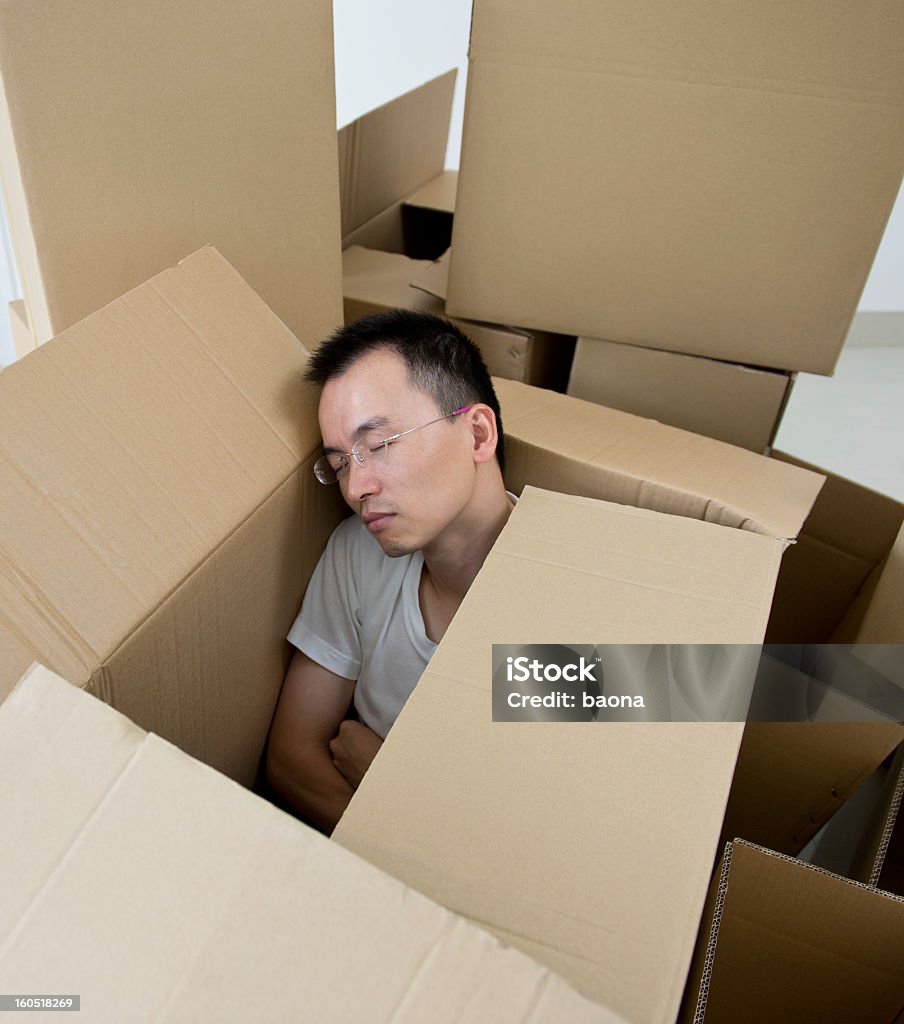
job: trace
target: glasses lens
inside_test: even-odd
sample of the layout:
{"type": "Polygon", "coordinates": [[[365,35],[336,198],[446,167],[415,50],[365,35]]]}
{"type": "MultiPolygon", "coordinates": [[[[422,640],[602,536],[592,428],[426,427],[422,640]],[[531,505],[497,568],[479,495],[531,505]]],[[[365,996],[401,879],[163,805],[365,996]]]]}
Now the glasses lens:
{"type": "Polygon", "coordinates": [[[317,460],[314,466],[314,473],[317,480],[324,485],[335,483],[338,478],[336,470],[325,455],[317,460]]]}

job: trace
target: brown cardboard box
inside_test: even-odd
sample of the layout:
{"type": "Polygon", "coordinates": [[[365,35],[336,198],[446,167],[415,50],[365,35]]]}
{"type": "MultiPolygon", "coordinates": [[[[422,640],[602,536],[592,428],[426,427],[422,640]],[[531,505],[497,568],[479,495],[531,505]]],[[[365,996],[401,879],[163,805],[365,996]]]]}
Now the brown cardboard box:
{"type": "Polygon", "coordinates": [[[341,129],[338,134],[343,249],[355,244],[387,252],[405,253],[416,258],[436,258],[449,246],[457,173],[443,171],[456,74],[455,69],[411,91],[365,115],[341,129]]]}
{"type": "MultiPolygon", "coordinates": [[[[544,722],[504,727],[490,720],[487,654],[491,643],[715,642],[755,643],[761,638],[783,541],[761,522],[732,531],[690,518],[528,488],[335,832],[336,840],[570,978],[579,990],[634,1021],[671,1020],[678,1011],[743,731],[743,723],[598,723],[592,726],[544,722]],[[664,858],[650,835],[668,836],[669,856],[664,858]]],[[[650,505],[668,502],[670,489],[644,466],[650,505]]],[[[695,437],[699,444],[757,460],[754,456],[695,437]]]]}
{"type": "MultiPolygon", "coordinates": [[[[343,251],[343,286],[345,321],[349,323],[362,316],[398,307],[411,308],[445,317],[444,293],[447,264],[446,259],[435,262],[410,259],[403,254],[377,251],[352,245],[343,251]]],[[[543,333],[535,334],[517,329],[453,319],[454,323],[479,347],[492,375],[521,381],[540,387],[555,387],[565,381],[572,340],[543,333]]]]}
{"type": "Polygon", "coordinates": [[[904,901],[803,863],[741,841],[727,846],[721,872],[715,877],[681,1021],[703,1024],[758,1024],[765,1021],[842,1021],[874,1022],[897,1020],[904,996],[904,964],[901,957],[901,940],[904,933],[904,901]]]}
{"type": "Polygon", "coordinates": [[[606,3],[577,0],[564,18],[556,4],[489,0],[474,7],[448,309],[452,315],[540,328],[781,369],[832,373],[901,182],[903,61],[889,41],[904,33],[903,9],[892,0],[853,5],[837,0],[814,7],[791,2],[777,10],[705,3],[606,3]]]}
{"type": "Polygon", "coordinates": [[[783,559],[766,640],[773,643],[904,643],[904,619],[900,613],[904,596],[904,504],[780,452],[772,452],[774,458],[824,474],[828,478],[797,541],[783,559]]]}
{"type": "MultiPolygon", "coordinates": [[[[619,1024],[621,1018],[581,997],[554,974],[340,848],[37,665],[0,710],[0,814],[12,828],[0,851],[0,989],[9,993],[78,993],[81,1018],[91,1021],[307,1020],[392,1022],[573,1021],[619,1024]]],[[[37,1019],[59,1016],[51,1010],[37,1019]]]]}
{"type": "Polygon", "coordinates": [[[589,338],[578,338],[567,394],[650,418],[762,453],[771,445],[791,390],[794,375],[762,370],[732,363],[589,338]]]}
{"type": "Polygon", "coordinates": [[[9,303],[9,316],[11,332],[16,358],[20,358],[35,348],[35,340],[31,330],[27,309],[24,300],[16,300],[9,303]]]}
{"type": "MultiPolygon", "coordinates": [[[[300,382],[308,353],[215,250],[207,248],[169,269],[0,372],[0,411],[5,457],[0,463],[0,527],[6,552],[0,577],[0,696],[6,693],[32,661],[39,661],[209,764],[248,785],[254,777],[287,662],[284,638],[324,542],[342,514],[339,497],[316,483],[310,468],[321,446],[314,403],[300,382]]],[[[318,272],[320,289],[340,291],[328,265],[318,272]]]]}
{"type": "Polygon", "coordinates": [[[151,4],[99,3],[64,5],[48,0],[11,0],[0,7],[0,160],[16,256],[37,342],[42,343],[206,243],[216,245],[296,335],[309,344],[324,336],[341,317],[340,290],[321,287],[325,272],[338,282],[340,254],[331,4],[273,0],[264,18],[255,6],[166,0],[151,4]]]}

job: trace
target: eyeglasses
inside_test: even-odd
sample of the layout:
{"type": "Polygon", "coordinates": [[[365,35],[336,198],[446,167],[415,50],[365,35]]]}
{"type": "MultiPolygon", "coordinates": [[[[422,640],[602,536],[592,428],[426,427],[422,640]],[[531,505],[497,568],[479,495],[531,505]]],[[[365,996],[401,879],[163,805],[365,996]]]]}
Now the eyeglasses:
{"type": "Polygon", "coordinates": [[[404,436],[422,428],[469,411],[472,407],[464,407],[444,416],[432,420],[389,437],[380,439],[377,435],[367,434],[358,439],[349,453],[331,452],[320,457],[314,465],[314,475],[321,484],[328,485],[336,482],[348,472],[351,458],[359,466],[364,467],[369,462],[376,463],[384,457],[391,446],[404,436]]]}

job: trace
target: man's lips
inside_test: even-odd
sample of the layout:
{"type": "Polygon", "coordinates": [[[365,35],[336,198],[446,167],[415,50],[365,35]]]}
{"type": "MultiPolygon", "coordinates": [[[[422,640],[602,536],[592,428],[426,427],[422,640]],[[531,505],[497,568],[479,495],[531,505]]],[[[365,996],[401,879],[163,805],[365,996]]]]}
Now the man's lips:
{"type": "Polygon", "coordinates": [[[388,524],[395,514],[390,512],[372,512],[363,516],[362,518],[368,530],[372,532],[377,532],[382,529],[388,524]]]}

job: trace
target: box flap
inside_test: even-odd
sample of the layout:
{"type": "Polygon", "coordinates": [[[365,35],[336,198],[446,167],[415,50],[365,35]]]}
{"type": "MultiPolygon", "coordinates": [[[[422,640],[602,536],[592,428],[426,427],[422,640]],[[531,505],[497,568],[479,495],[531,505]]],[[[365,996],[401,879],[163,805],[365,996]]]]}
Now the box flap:
{"type": "Polygon", "coordinates": [[[457,170],[444,170],[443,172],[407,196],[405,201],[406,205],[432,210],[444,213],[454,214],[458,174],[457,170]]]}
{"type": "Polygon", "coordinates": [[[209,247],[131,292],[0,373],[1,444],[0,524],[7,556],[0,579],[4,610],[17,634],[68,669],[82,685],[95,668],[261,501],[283,483],[320,441],[311,402],[306,410],[300,378],[306,351],[217,252],[209,247]]]}
{"type": "Polygon", "coordinates": [[[553,5],[494,0],[475,6],[448,306],[451,315],[541,328],[774,367],[831,374],[900,186],[904,120],[904,60],[887,41],[904,33],[902,7],[893,0],[855,6],[837,0],[817,7],[787,3],[777,12],[707,3],[606,3],[578,0],[564,19],[553,5]]]}
{"type": "Polygon", "coordinates": [[[445,301],[447,293],[449,262],[449,251],[437,260],[430,262],[428,266],[419,269],[418,273],[414,275],[411,283],[413,287],[420,289],[445,301]]]}
{"type": "Polygon", "coordinates": [[[762,636],[782,543],[774,538],[623,506],[527,488],[333,836],[336,840],[562,973],[582,991],[634,1021],[667,1021],[677,1012],[711,869],[743,726],[739,723],[558,723],[504,724],[491,722],[491,645],[495,643],[711,642],[756,643],[762,636]],[[669,857],[650,839],[668,835],[669,857]]]}
{"type": "Polygon", "coordinates": [[[752,1024],[768,1020],[846,1020],[879,1024],[898,1019],[904,987],[904,968],[900,954],[904,917],[904,901],[759,847],[740,842],[727,846],[721,876],[713,880],[718,892],[698,1003],[691,1000],[685,1020],[708,1024],[724,1021],[752,1024]]]}
{"type": "Polygon", "coordinates": [[[340,130],[338,138],[339,154],[341,210],[341,233],[344,237],[443,172],[457,69],[453,69],[365,115],[340,130]]]}
{"type": "Polygon", "coordinates": [[[557,977],[369,865],[49,673],[37,666],[0,709],[0,804],[3,820],[17,822],[16,839],[0,848],[0,988],[8,992],[46,992],[50,976],[55,992],[80,993],[84,1010],[108,1020],[287,1020],[299,1016],[322,1020],[422,1021],[620,1021],[614,1014],[583,999],[557,977]]]}
{"type": "Polygon", "coordinates": [[[759,722],[746,725],[723,831],[723,841],[740,838],[795,856],[861,785],[891,751],[904,739],[904,726],[893,723],[807,722],[759,722]]]}
{"type": "Polygon", "coordinates": [[[246,783],[251,784],[285,669],[284,638],[320,549],[339,516],[340,495],[322,493],[309,468],[321,449],[314,396],[301,381],[308,353],[216,251],[208,247],[139,287],[0,373],[0,528],[5,540],[0,573],[0,689],[7,691],[29,661],[39,659],[162,735],[246,783]]]}
{"type": "Polygon", "coordinates": [[[768,636],[770,642],[816,643],[832,641],[902,642],[902,619],[893,601],[898,555],[889,556],[904,523],[904,504],[781,452],[773,451],[773,459],[825,474],[827,482],[817,499],[796,544],[783,561],[768,636]],[[887,558],[889,572],[873,614],[868,611],[887,558]],[[861,635],[856,634],[862,620],[864,624],[861,635]]]}
{"type": "Polygon", "coordinates": [[[784,538],[796,537],[822,485],[822,477],[720,442],[591,403],[509,381],[496,380],[507,444],[507,485],[516,492],[526,483],[686,516],[784,538]]]}
{"type": "Polygon", "coordinates": [[[411,286],[410,279],[428,270],[433,265],[428,260],[413,260],[401,254],[384,252],[354,245],[343,251],[343,293],[346,304],[348,322],[348,306],[351,301],[355,307],[355,317],[363,315],[367,312],[395,308],[416,308],[442,315],[442,305],[411,286]]]}
{"type": "Polygon", "coordinates": [[[111,3],[60,5],[52,0],[11,0],[0,5],[0,67],[5,105],[0,102],[0,150],[12,234],[36,340],[42,343],[202,246],[215,244],[291,330],[308,344],[326,335],[341,318],[341,289],[331,4],[273,0],[264,19],[255,7],[204,2],[190,5],[168,0],[153,5],[111,3]]]}

